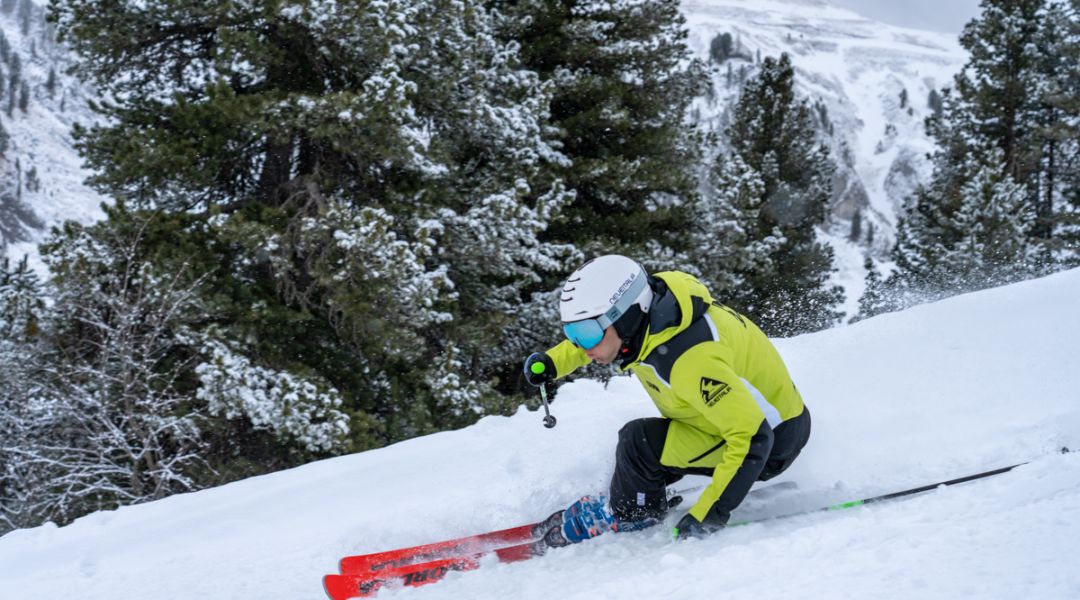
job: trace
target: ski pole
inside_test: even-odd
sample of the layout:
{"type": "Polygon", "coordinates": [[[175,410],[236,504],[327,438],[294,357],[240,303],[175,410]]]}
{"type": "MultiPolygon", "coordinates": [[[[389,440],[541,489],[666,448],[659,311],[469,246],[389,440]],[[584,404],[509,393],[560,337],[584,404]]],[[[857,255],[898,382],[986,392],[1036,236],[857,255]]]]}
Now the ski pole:
{"type": "MultiPolygon", "coordinates": [[[[553,428],[556,424],[556,419],[550,414],[549,403],[547,396],[545,382],[539,385],[542,404],[545,411],[544,424],[545,428],[553,428]]],[[[544,373],[546,369],[545,363],[541,361],[535,361],[529,368],[533,374],[540,375],[544,373]]]]}
{"type": "MultiPolygon", "coordinates": [[[[774,518],[787,518],[820,512],[841,510],[913,495],[933,490],[939,487],[949,486],[990,477],[1008,472],[1018,467],[1028,464],[1030,460],[1020,463],[958,478],[867,498],[839,503],[816,509],[783,515],[774,518]]],[[[759,521],[744,521],[729,523],[728,526],[747,525],[759,521]]],[[[1060,451],[1063,455],[1072,451],[1064,447],[1060,451]]]]}
{"type": "Polygon", "coordinates": [[[541,400],[545,411],[545,416],[543,420],[544,426],[547,428],[552,428],[556,426],[556,418],[550,414],[549,405],[546,390],[546,384],[541,384],[540,387],[541,400]]]}
{"type": "MultiPolygon", "coordinates": [[[[859,506],[917,494],[941,487],[954,485],[1002,474],[1021,466],[1026,465],[1029,461],[958,478],[873,497],[831,505],[819,510],[837,510],[859,506]]],[[[1069,452],[1067,448],[1063,448],[1062,453],[1069,452]]]]}

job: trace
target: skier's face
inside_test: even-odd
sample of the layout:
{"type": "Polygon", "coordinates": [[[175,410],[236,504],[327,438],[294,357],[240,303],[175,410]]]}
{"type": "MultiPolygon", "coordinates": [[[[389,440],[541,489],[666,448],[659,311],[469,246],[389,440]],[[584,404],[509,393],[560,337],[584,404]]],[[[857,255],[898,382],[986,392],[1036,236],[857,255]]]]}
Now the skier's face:
{"type": "Polygon", "coordinates": [[[590,359],[600,364],[609,364],[614,361],[622,344],[621,340],[612,325],[605,330],[605,334],[600,343],[585,352],[590,359]]]}

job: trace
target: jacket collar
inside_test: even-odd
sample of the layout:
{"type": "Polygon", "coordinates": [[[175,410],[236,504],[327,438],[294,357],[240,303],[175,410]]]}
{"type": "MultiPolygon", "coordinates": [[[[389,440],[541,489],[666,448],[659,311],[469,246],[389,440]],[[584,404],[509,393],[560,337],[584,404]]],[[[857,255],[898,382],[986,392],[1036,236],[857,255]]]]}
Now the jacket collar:
{"type": "Polygon", "coordinates": [[[625,370],[635,363],[641,362],[656,348],[670,340],[686,329],[694,322],[703,317],[713,300],[710,293],[700,281],[686,273],[674,271],[658,273],[649,280],[655,295],[645,325],[641,327],[635,336],[623,345],[616,361],[621,370],[625,370]]]}

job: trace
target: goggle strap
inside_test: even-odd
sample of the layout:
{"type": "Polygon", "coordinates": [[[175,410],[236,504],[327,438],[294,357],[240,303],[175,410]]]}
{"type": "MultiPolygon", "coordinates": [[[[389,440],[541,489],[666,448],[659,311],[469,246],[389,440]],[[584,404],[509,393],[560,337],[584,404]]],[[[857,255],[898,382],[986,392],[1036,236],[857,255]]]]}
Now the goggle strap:
{"type": "Polygon", "coordinates": [[[640,295],[647,285],[647,278],[642,270],[627,289],[610,308],[601,315],[596,318],[602,329],[605,329],[613,323],[635,304],[637,299],[640,295]]]}

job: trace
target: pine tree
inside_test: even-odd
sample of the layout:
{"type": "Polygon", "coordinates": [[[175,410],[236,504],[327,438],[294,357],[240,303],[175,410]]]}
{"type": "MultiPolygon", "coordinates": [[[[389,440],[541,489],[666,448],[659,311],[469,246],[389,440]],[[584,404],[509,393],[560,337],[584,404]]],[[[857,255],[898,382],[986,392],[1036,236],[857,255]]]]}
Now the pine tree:
{"type": "Polygon", "coordinates": [[[971,57],[961,73],[955,77],[956,103],[952,111],[962,110],[966,118],[957,124],[966,135],[979,142],[986,142],[1002,150],[1006,172],[1017,182],[1035,188],[1032,178],[1038,167],[1037,153],[1039,146],[1035,126],[1042,83],[1037,43],[1047,0],[984,0],[982,15],[966,24],[960,41],[971,57]]]}
{"type": "Polygon", "coordinates": [[[887,298],[887,291],[883,280],[873,260],[868,255],[864,262],[864,268],[866,272],[865,281],[865,290],[858,303],[859,311],[850,321],[852,323],[884,313],[894,309],[890,304],[887,298]]]}
{"type": "Polygon", "coordinates": [[[932,117],[936,118],[940,118],[943,110],[943,100],[941,94],[935,89],[931,89],[928,96],[928,106],[931,111],[932,117]]]}
{"type": "Polygon", "coordinates": [[[962,237],[953,247],[942,253],[941,259],[946,270],[953,273],[964,273],[969,286],[986,287],[1015,280],[1038,270],[1029,263],[1035,258],[1028,236],[1035,215],[1026,201],[1026,189],[1001,172],[1002,164],[993,162],[977,171],[961,191],[961,202],[958,210],[951,215],[951,228],[962,233],[962,237]]]}
{"type": "Polygon", "coordinates": [[[28,265],[28,259],[25,255],[18,263],[12,266],[8,258],[0,259],[0,339],[12,342],[22,343],[34,338],[39,334],[39,322],[45,306],[40,279],[28,265]]]}
{"type": "Polygon", "coordinates": [[[20,25],[20,30],[23,36],[29,36],[34,10],[33,0],[20,0],[18,8],[18,17],[20,25]]]}
{"type": "Polygon", "coordinates": [[[10,146],[10,142],[11,138],[10,134],[1,122],[0,124],[0,158],[3,158],[10,146]]]}
{"type": "Polygon", "coordinates": [[[928,119],[929,130],[940,148],[933,154],[934,172],[931,183],[919,191],[906,210],[895,251],[898,268],[893,281],[932,297],[960,289],[973,289],[1043,272],[1052,260],[1055,194],[1060,194],[1060,158],[1068,153],[1068,137],[1060,127],[1065,113],[1055,102],[1061,79],[1078,66],[1059,61],[1044,49],[1060,46],[1066,26],[1062,16],[1046,12],[1043,0],[1012,2],[986,0],[982,15],[968,24],[960,41],[971,53],[970,61],[955,79],[955,88],[944,93],[942,115],[928,119]],[[1017,194],[1026,195],[1017,205],[1017,194]],[[1036,218],[1033,225],[1027,217],[1033,214],[1036,218]]]}
{"type": "Polygon", "coordinates": [[[26,81],[22,81],[19,87],[19,98],[18,105],[21,111],[26,112],[28,111],[30,96],[30,91],[29,86],[26,81]]]}
{"type": "MultiPolygon", "coordinates": [[[[218,266],[212,299],[225,317],[213,338],[227,344],[199,352],[305,377],[338,391],[351,422],[351,449],[362,449],[475,420],[484,413],[508,411],[517,402],[494,391],[509,388],[503,340],[513,339],[516,314],[544,273],[562,272],[580,257],[573,249],[539,240],[571,195],[556,174],[570,166],[546,123],[550,93],[538,76],[520,65],[516,44],[498,38],[493,15],[477,2],[306,3],[259,4],[155,1],[120,5],[102,0],[79,0],[51,5],[52,18],[84,58],[81,72],[117,100],[99,105],[103,123],[76,131],[79,148],[97,173],[90,182],[99,190],[175,217],[177,230],[156,240],[158,244],[182,244],[198,261],[218,266]],[[196,82],[184,73],[207,73],[196,82]]],[[[265,461],[279,466],[311,456],[286,447],[265,461]]]]}
{"type": "Polygon", "coordinates": [[[35,165],[28,170],[26,180],[26,189],[30,192],[36,193],[36,192],[40,191],[42,184],[35,165]]]}
{"type": "Polygon", "coordinates": [[[9,88],[17,87],[18,83],[22,77],[22,64],[21,57],[17,52],[13,52],[11,58],[9,78],[9,88]]]}
{"type": "Polygon", "coordinates": [[[714,37],[710,44],[710,59],[716,63],[723,63],[733,56],[733,39],[730,33],[724,32],[714,37]]]}
{"type": "Polygon", "coordinates": [[[709,285],[714,295],[730,302],[734,295],[752,286],[751,273],[773,272],[775,268],[773,256],[785,241],[778,228],[770,235],[760,236],[761,209],[764,198],[764,182],[760,174],[746,165],[738,154],[733,154],[729,159],[720,163],[709,179],[709,192],[701,196],[691,231],[693,249],[691,263],[709,285]]]}
{"type": "Polygon", "coordinates": [[[964,184],[956,195],[955,202],[945,205],[938,203],[932,191],[921,189],[914,204],[908,207],[898,229],[898,241],[893,255],[899,269],[889,283],[895,287],[909,289],[920,299],[932,299],[959,292],[973,290],[1018,280],[1039,270],[1037,248],[1031,244],[1029,235],[1034,216],[1023,186],[1004,173],[1005,161],[1003,152],[996,149],[988,159],[972,156],[962,166],[964,184]]]}
{"type": "MultiPolygon", "coordinates": [[[[797,98],[794,89],[794,71],[789,57],[785,54],[778,59],[765,57],[760,73],[747,83],[734,110],[732,124],[727,131],[731,151],[718,159],[719,182],[759,179],[761,189],[752,201],[743,201],[735,209],[744,215],[741,219],[749,245],[763,250],[768,258],[749,261],[756,267],[748,269],[736,262],[728,268],[740,272],[744,284],[728,290],[725,300],[753,317],[768,333],[784,335],[827,327],[841,316],[835,310],[843,295],[839,287],[827,285],[827,279],[834,268],[832,249],[816,240],[815,227],[823,223],[831,193],[832,168],[826,148],[815,141],[814,112],[808,102],[797,98]]],[[[719,271],[705,273],[712,282],[722,278],[719,271]]]]}
{"type": "Polygon", "coordinates": [[[703,64],[691,58],[685,25],[678,0],[662,0],[644,4],[605,0],[497,0],[492,4],[507,16],[502,36],[521,43],[523,63],[552,86],[551,125],[560,131],[561,150],[568,160],[558,172],[575,198],[548,231],[548,239],[581,247],[587,255],[618,252],[637,257],[650,266],[672,268],[671,256],[685,249],[685,239],[677,233],[688,225],[687,203],[696,191],[700,138],[686,117],[691,99],[704,91],[706,82],[703,64]]]}
{"type": "Polygon", "coordinates": [[[1080,2],[1074,1],[1069,5],[1054,2],[1047,13],[1040,41],[1042,68],[1048,75],[1042,97],[1044,107],[1040,130],[1043,140],[1043,183],[1039,199],[1036,204],[1037,219],[1033,232],[1059,260],[1066,264],[1080,264],[1080,171],[1074,167],[1080,162],[1080,2]]]}
{"type": "Polygon", "coordinates": [[[0,534],[12,529],[38,524],[27,513],[23,499],[29,496],[28,482],[25,476],[25,458],[19,451],[33,432],[26,424],[25,416],[29,402],[40,389],[40,379],[34,371],[41,362],[36,355],[41,331],[40,324],[46,309],[42,286],[36,274],[28,266],[26,256],[13,267],[7,258],[0,260],[0,380],[3,384],[0,388],[0,442],[0,534]]]}

